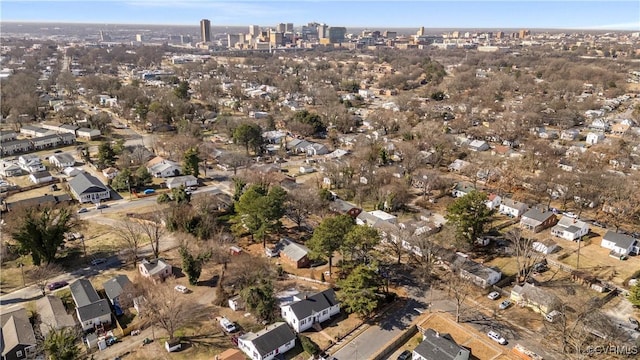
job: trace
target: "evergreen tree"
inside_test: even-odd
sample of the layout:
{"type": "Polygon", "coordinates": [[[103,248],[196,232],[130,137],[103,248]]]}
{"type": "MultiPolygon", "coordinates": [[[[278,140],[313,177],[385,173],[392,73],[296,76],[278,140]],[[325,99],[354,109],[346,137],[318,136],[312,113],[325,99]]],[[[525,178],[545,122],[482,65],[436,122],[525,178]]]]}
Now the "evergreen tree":
{"type": "Polygon", "coordinates": [[[199,164],[202,160],[200,159],[199,154],[198,148],[194,147],[189,149],[184,153],[183,164],[183,173],[186,175],[192,175],[198,178],[199,174],[199,164]]]}
{"type": "Polygon", "coordinates": [[[478,237],[484,233],[485,226],[492,221],[493,210],[488,208],[485,203],[487,199],[487,194],[474,190],[466,195],[455,200],[447,209],[447,213],[446,218],[450,223],[456,227],[456,233],[458,238],[465,241],[468,245],[472,245],[478,237]]]}

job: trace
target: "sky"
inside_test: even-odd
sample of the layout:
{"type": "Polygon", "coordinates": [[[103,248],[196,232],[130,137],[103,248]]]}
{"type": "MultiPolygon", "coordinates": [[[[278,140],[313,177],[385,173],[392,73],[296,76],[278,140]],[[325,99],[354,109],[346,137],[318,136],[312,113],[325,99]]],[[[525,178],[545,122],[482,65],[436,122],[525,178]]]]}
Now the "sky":
{"type": "Polygon", "coordinates": [[[210,19],[213,26],[251,25],[274,26],[279,23],[293,23],[296,27],[309,22],[325,23],[331,26],[374,27],[478,28],[528,28],[619,30],[631,30],[640,31],[640,0],[562,1],[549,0],[535,1],[505,0],[500,1],[464,0],[435,1],[427,0],[408,1],[398,0],[288,0],[282,1],[260,0],[114,0],[110,1],[90,0],[81,1],[65,0],[0,0],[0,21],[105,23],[138,24],[197,25],[202,18],[210,19]]]}

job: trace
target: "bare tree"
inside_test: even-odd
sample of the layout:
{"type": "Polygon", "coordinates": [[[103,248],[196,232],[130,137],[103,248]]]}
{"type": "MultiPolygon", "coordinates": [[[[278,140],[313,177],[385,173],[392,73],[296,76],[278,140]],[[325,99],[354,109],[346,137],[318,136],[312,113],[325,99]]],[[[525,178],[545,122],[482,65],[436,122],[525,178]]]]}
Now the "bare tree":
{"type": "Polygon", "coordinates": [[[133,260],[134,267],[137,266],[138,254],[139,248],[143,241],[141,225],[137,222],[124,220],[119,222],[113,227],[115,235],[120,241],[121,246],[127,251],[127,255],[132,262],[133,260]]]}
{"type": "Polygon", "coordinates": [[[155,258],[158,258],[160,250],[160,240],[165,233],[165,229],[162,223],[162,215],[159,210],[157,210],[151,214],[151,219],[140,220],[140,229],[145,236],[149,239],[150,245],[155,258]]]}
{"type": "Polygon", "coordinates": [[[47,281],[58,274],[62,273],[63,269],[58,265],[54,263],[51,263],[38,266],[28,272],[27,271],[27,276],[30,281],[34,282],[37,287],[39,288],[43,295],[45,295],[45,292],[47,281]]]}
{"type": "Polygon", "coordinates": [[[524,237],[520,229],[515,228],[507,232],[506,237],[512,244],[518,271],[516,281],[519,284],[523,284],[530,276],[533,270],[533,265],[542,259],[542,254],[536,251],[533,247],[533,243],[535,242],[535,238],[531,237],[524,237]]]}
{"type": "Polygon", "coordinates": [[[448,290],[450,297],[454,300],[456,307],[455,319],[457,323],[459,323],[463,309],[464,302],[468,296],[473,290],[470,283],[466,280],[461,277],[458,271],[451,271],[443,280],[448,290]]]}

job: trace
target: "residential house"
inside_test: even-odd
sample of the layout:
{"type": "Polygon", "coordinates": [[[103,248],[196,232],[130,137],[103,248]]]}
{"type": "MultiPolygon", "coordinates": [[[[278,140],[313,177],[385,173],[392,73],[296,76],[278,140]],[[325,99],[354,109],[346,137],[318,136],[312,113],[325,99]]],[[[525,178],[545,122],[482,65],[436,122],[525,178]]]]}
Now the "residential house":
{"type": "Polygon", "coordinates": [[[517,285],[513,287],[510,295],[510,299],[520,306],[525,306],[530,308],[536,312],[546,315],[554,310],[558,310],[561,303],[557,297],[551,293],[532,284],[528,283],[524,283],[523,285],[517,285]]]}
{"type": "Polygon", "coordinates": [[[587,223],[578,219],[573,218],[565,216],[562,217],[555,227],[553,227],[551,231],[553,235],[571,241],[580,240],[583,236],[587,235],[590,229],[587,223]]]}
{"type": "Polygon", "coordinates": [[[279,255],[283,262],[295,268],[303,268],[309,266],[310,260],[308,255],[310,251],[306,246],[297,243],[291,239],[287,238],[282,238],[273,249],[265,249],[267,256],[272,257],[279,255]]]}
{"type": "Polygon", "coordinates": [[[71,133],[61,133],[57,135],[59,137],[60,141],[59,145],[71,145],[76,143],[76,138],[75,134],[71,133]]]}
{"type": "Polygon", "coordinates": [[[19,133],[28,137],[38,137],[48,135],[54,133],[50,130],[40,127],[28,125],[24,125],[26,126],[22,126],[19,133]]]}
{"type": "Polygon", "coordinates": [[[469,149],[469,150],[479,152],[488,150],[490,148],[488,143],[486,141],[478,140],[473,140],[467,145],[469,149]]]}
{"type": "Polygon", "coordinates": [[[329,153],[328,148],[323,144],[315,143],[311,143],[310,145],[306,147],[306,151],[307,155],[311,156],[318,155],[324,155],[329,153]]]}
{"type": "Polygon", "coordinates": [[[0,142],[3,143],[13,141],[17,139],[17,135],[15,131],[11,130],[0,130],[0,142]]]}
{"type": "Polygon", "coordinates": [[[608,131],[610,127],[610,125],[608,121],[604,119],[600,118],[598,118],[593,121],[589,126],[590,129],[599,131],[604,132],[608,131]]]}
{"type": "Polygon", "coordinates": [[[530,208],[524,203],[510,199],[502,199],[502,204],[501,202],[499,209],[498,207],[498,212],[505,215],[517,218],[521,216],[530,208]]]}
{"type": "Polygon", "coordinates": [[[51,329],[58,330],[67,327],[74,327],[76,324],[73,316],[69,315],[66,310],[62,301],[59,297],[52,295],[47,295],[35,301],[38,315],[41,322],[40,326],[40,330],[44,337],[47,335],[51,329]]]}
{"type": "Polygon", "coordinates": [[[40,150],[55,147],[59,145],[61,141],[60,137],[56,134],[47,135],[34,138],[31,140],[34,150],[40,150]]]}
{"type": "Polygon", "coordinates": [[[319,324],[329,319],[333,316],[340,313],[340,304],[333,289],[328,289],[310,296],[306,296],[302,297],[294,296],[294,302],[281,306],[281,314],[283,319],[292,327],[295,332],[300,333],[314,326],[314,324],[319,324]]]}
{"type": "Polygon", "coordinates": [[[462,197],[473,191],[477,190],[474,186],[468,183],[460,182],[458,182],[452,190],[452,196],[458,198],[458,197],[462,197]]]}
{"type": "Polygon", "coordinates": [[[501,198],[499,195],[492,193],[493,194],[489,194],[487,200],[485,201],[485,205],[491,210],[495,209],[499,207],[501,203],[501,198]]]}
{"type": "Polygon", "coordinates": [[[557,243],[554,241],[550,239],[544,239],[544,240],[533,242],[532,246],[534,250],[543,254],[547,255],[553,253],[558,247],[557,243]]]}
{"type": "Polygon", "coordinates": [[[356,224],[361,225],[365,225],[373,227],[380,222],[386,222],[394,224],[397,222],[397,217],[393,215],[380,210],[373,210],[375,211],[368,212],[362,211],[356,218],[356,224]]]}
{"type": "Polygon", "coordinates": [[[74,177],[81,173],[85,173],[84,169],[83,169],[80,167],[68,167],[62,170],[62,172],[68,177],[74,177]]]}
{"type": "Polygon", "coordinates": [[[53,177],[49,171],[38,171],[40,172],[36,172],[29,175],[29,179],[32,183],[37,184],[46,183],[52,181],[53,181],[53,177]]]}
{"type": "Polygon", "coordinates": [[[522,215],[520,222],[520,226],[523,228],[537,233],[556,224],[558,221],[556,215],[551,211],[542,211],[537,208],[532,208],[522,215]]]}
{"type": "Polygon", "coordinates": [[[149,260],[144,259],[139,263],[138,268],[142,276],[151,280],[154,282],[161,281],[172,275],[173,271],[172,266],[163,259],[158,259],[149,260]]]}
{"type": "Polygon", "coordinates": [[[278,322],[268,326],[264,329],[256,333],[250,332],[238,337],[238,346],[251,360],[269,360],[274,359],[277,355],[284,354],[295,346],[296,335],[285,322],[278,322]]]}
{"type": "Polygon", "coordinates": [[[240,349],[228,349],[214,357],[214,360],[245,360],[246,358],[240,349]]]}
{"type": "Polygon", "coordinates": [[[593,145],[601,142],[605,139],[605,135],[603,133],[597,132],[589,132],[586,136],[586,144],[591,145],[593,145]]]}
{"type": "Polygon", "coordinates": [[[636,239],[628,235],[623,234],[619,233],[609,230],[603,237],[601,243],[601,247],[611,250],[610,255],[617,258],[633,253],[638,254],[640,250],[639,246],[640,242],[636,239]]]}
{"type": "Polygon", "coordinates": [[[458,269],[461,278],[467,280],[484,289],[496,283],[500,280],[502,275],[501,272],[485,266],[460,255],[457,255],[452,265],[454,268],[458,269]]]}
{"type": "Polygon", "coordinates": [[[436,359],[441,360],[468,360],[470,356],[470,350],[456,343],[454,339],[448,334],[442,334],[430,328],[426,328],[428,329],[422,330],[423,338],[422,342],[413,350],[412,357],[413,360],[432,360],[436,359]]]}
{"type": "Polygon", "coordinates": [[[245,304],[240,295],[236,295],[228,300],[228,307],[234,311],[237,311],[245,309],[245,304]]]}
{"type": "Polygon", "coordinates": [[[294,139],[290,141],[286,144],[287,151],[288,150],[289,150],[297,154],[298,153],[306,153],[308,147],[313,144],[312,143],[302,139],[294,139]]]}
{"type": "Polygon", "coordinates": [[[340,199],[336,199],[329,204],[329,209],[335,213],[348,215],[355,219],[363,210],[350,203],[346,201],[340,199]]]}
{"type": "Polygon", "coordinates": [[[6,156],[25,152],[30,151],[32,147],[31,141],[27,139],[20,140],[16,140],[4,142],[0,142],[0,152],[2,156],[6,156]]]}
{"type": "Polygon", "coordinates": [[[123,312],[119,301],[119,297],[128,286],[131,286],[131,282],[127,276],[122,274],[119,274],[103,283],[103,287],[105,291],[107,298],[114,307],[116,316],[120,316],[123,312]]]}
{"type": "Polygon", "coordinates": [[[69,285],[72,297],[76,305],[76,314],[83,330],[87,331],[106,324],[111,325],[111,310],[108,301],[99,297],[97,292],[89,280],[85,279],[79,279],[69,285]]]}
{"type": "Polygon", "coordinates": [[[0,313],[1,338],[0,349],[3,360],[13,360],[33,358],[37,350],[36,348],[37,344],[34,332],[29,319],[27,312],[23,307],[12,311],[3,309],[2,313],[0,313]]]}
{"type": "Polygon", "coordinates": [[[184,176],[179,176],[170,178],[165,180],[166,188],[171,189],[183,187],[188,188],[186,187],[198,186],[198,180],[195,176],[191,175],[186,175],[184,176]]]}
{"type": "Polygon", "coordinates": [[[569,141],[573,141],[578,137],[579,133],[579,131],[575,129],[566,129],[561,132],[560,137],[561,140],[569,141]]]}
{"type": "Polygon", "coordinates": [[[27,154],[28,155],[23,155],[18,158],[18,165],[24,170],[30,173],[33,173],[46,170],[45,166],[42,163],[40,159],[37,155],[27,154]]]}
{"type": "Polygon", "coordinates": [[[74,125],[68,124],[47,124],[46,123],[42,124],[43,128],[54,131],[59,134],[64,133],[73,134],[75,138],[75,133],[78,128],[79,127],[74,125]]]}
{"type": "Polygon", "coordinates": [[[452,172],[459,172],[463,170],[465,168],[470,165],[470,163],[466,161],[460,159],[456,159],[448,166],[448,170],[452,172]]]}
{"type": "Polygon", "coordinates": [[[0,160],[0,175],[7,177],[17,176],[21,175],[23,170],[17,165],[13,162],[6,161],[2,160],[0,160]]]}
{"type": "Polygon", "coordinates": [[[49,157],[49,160],[50,164],[60,169],[66,168],[67,167],[71,167],[75,165],[75,160],[73,156],[71,154],[67,153],[58,153],[60,154],[55,154],[49,157]]]}
{"type": "Polygon", "coordinates": [[[181,172],[181,166],[178,164],[170,160],[167,160],[161,157],[155,157],[146,164],[148,170],[151,175],[157,178],[164,178],[168,177],[179,176],[181,172]]]}
{"type": "Polygon", "coordinates": [[[76,129],[76,136],[79,138],[87,139],[88,140],[92,140],[97,138],[101,136],[101,131],[98,129],[83,128],[85,127],[81,128],[76,129]]]}
{"type": "Polygon", "coordinates": [[[110,189],[102,183],[98,178],[86,173],[80,173],[68,182],[71,193],[80,203],[85,203],[89,202],[94,203],[99,203],[101,200],[110,199],[110,189]]]}
{"type": "Polygon", "coordinates": [[[103,177],[104,176],[109,180],[111,180],[115,178],[119,172],[118,169],[117,169],[113,167],[108,167],[102,170],[103,177]]]}

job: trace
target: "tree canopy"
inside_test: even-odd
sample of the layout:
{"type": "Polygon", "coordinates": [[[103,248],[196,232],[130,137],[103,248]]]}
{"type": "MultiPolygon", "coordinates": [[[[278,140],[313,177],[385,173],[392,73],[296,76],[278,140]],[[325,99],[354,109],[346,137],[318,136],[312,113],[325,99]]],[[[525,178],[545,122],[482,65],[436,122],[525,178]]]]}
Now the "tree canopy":
{"type": "Polygon", "coordinates": [[[50,208],[45,208],[41,210],[30,208],[25,211],[24,216],[20,218],[20,221],[12,235],[19,245],[21,251],[25,253],[29,253],[32,257],[34,265],[39,265],[44,261],[48,264],[54,261],[59,248],[65,239],[64,235],[76,226],[73,215],[69,208],[60,208],[58,211],[50,208]]]}
{"type": "Polygon", "coordinates": [[[265,186],[258,184],[254,184],[244,191],[235,205],[237,229],[245,229],[250,233],[252,237],[263,240],[263,246],[266,246],[266,239],[267,235],[280,229],[281,225],[280,219],[284,214],[284,203],[286,199],[286,192],[279,186],[274,186],[267,190],[265,186]]]}
{"type": "Polygon", "coordinates": [[[80,358],[80,349],[76,344],[79,337],[77,332],[74,328],[68,327],[59,329],[51,328],[44,340],[43,347],[45,352],[50,360],[74,360],[80,358]]]}
{"type": "Polygon", "coordinates": [[[199,156],[199,152],[197,147],[191,147],[184,153],[183,162],[183,173],[186,175],[192,175],[198,178],[199,174],[199,163],[202,161],[199,156]]]}
{"type": "Polygon", "coordinates": [[[247,123],[239,126],[233,131],[233,141],[238,144],[245,146],[246,151],[248,154],[250,149],[254,151],[257,154],[261,153],[261,149],[263,144],[262,131],[259,125],[251,123],[247,123]]]}
{"type": "Polygon", "coordinates": [[[380,284],[378,276],[373,267],[366,265],[358,265],[346,278],[339,283],[341,289],[339,297],[345,309],[349,312],[356,313],[363,317],[366,317],[372,314],[379,304],[380,298],[377,293],[380,284]]]}
{"type": "Polygon", "coordinates": [[[493,210],[489,209],[485,204],[488,196],[484,193],[474,190],[466,195],[455,200],[447,209],[446,219],[456,228],[456,234],[459,239],[465,241],[468,245],[472,245],[475,241],[484,231],[487,224],[492,220],[493,210]]]}
{"type": "Polygon", "coordinates": [[[346,236],[350,231],[354,225],[354,219],[347,215],[339,215],[333,217],[325,218],[315,229],[312,238],[307,242],[307,246],[315,253],[327,258],[329,262],[329,272],[331,275],[332,261],[333,255],[342,245],[346,236]]]}

